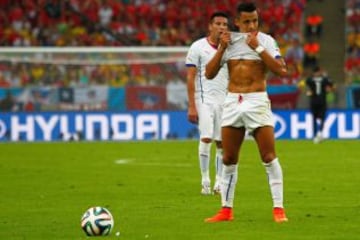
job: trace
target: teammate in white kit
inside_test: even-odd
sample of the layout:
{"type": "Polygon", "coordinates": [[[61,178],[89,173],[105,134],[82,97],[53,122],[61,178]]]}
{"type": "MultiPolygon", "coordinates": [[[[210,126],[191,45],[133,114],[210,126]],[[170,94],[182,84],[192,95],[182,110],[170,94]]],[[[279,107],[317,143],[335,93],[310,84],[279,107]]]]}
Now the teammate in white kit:
{"type": "Polygon", "coordinates": [[[282,169],[275,152],[274,123],[269,100],[266,90],[266,75],[267,69],[276,74],[284,77],[288,75],[285,63],[281,57],[277,44],[271,36],[258,31],[258,13],[256,7],[253,3],[241,3],[237,9],[237,15],[235,19],[235,24],[239,29],[241,33],[234,33],[226,32],[221,35],[218,49],[216,53],[206,66],[206,77],[211,79],[216,76],[223,65],[227,65],[230,77],[228,87],[229,92],[223,105],[222,126],[223,160],[223,167],[221,191],[222,209],[214,216],[204,220],[208,222],[233,221],[233,205],[235,189],[238,176],[238,164],[239,152],[245,136],[246,130],[253,135],[259,150],[260,155],[268,177],[273,204],[273,217],[275,222],[287,222],[283,204],[283,180],[282,169]]]}
{"type": "Polygon", "coordinates": [[[201,193],[205,195],[212,194],[209,168],[211,156],[211,145],[213,141],[216,143],[215,166],[216,178],[213,189],[214,193],[220,193],[220,182],[222,170],[222,154],[221,131],[221,124],[222,104],[225,98],[227,92],[228,78],[228,73],[227,66],[222,67],[212,80],[206,79],[205,74],[205,67],[208,61],[215,55],[219,41],[220,34],[228,30],[228,16],[222,12],[216,12],[211,15],[208,27],[209,35],[194,42],[191,46],[186,57],[187,75],[187,84],[189,104],[188,109],[188,120],[193,123],[198,124],[200,138],[198,150],[198,154],[199,158],[201,175],[201,193]]]}

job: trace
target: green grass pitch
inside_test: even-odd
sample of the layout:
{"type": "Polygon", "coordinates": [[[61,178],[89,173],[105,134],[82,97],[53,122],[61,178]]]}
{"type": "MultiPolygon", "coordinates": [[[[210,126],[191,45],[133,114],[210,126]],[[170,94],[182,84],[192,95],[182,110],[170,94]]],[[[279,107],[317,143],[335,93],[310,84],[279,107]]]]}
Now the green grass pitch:
{"type": "MultiPolygon", "coordinates": [[[[236,239],[249,240],[274,239],[278,240],[333,239],[360,239],[360,143],[356,140],[351,141],[329,140],[317,145],[310,141],[277,141],[277,152],[283,168],[285,184],[285,204],[290,222],[283,224],[277,224],[272,221],[272,206],[264,168],[260,162],[255,143],[250,140],[244,143],[240,157],[239,174],[234,207],[235,220],[231,222],[209,224],[203,222],[204,218],[211,216],[220,209],[220,196],[200,196],[200,176],[197,157],[197,141],[114,142],[20,143],[0,143],[0,239],[12,240],[19,239],[88,239],[80,227],[80,218],[88,207],[97,205],[107,207],[113,214],[115,221],[114,230],[105,239],[137,240],[142,239],[169,240],[207,240],[218,239],[229,240],[236,239]],[[120,230],[120,237],[114,234],[120,230]]],[[[212,159],[211,168],[213,174],[214,163],[212,159]]]]}

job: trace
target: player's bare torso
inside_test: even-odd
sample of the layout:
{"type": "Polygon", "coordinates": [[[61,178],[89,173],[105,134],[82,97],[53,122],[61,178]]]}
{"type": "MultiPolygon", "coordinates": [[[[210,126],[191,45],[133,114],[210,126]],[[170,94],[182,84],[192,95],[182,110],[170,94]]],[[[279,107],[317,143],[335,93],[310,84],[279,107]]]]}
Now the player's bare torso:
{"type": "Polygon", "coordinates": [[[228,60],[227,65],[228,63],[229,74],[230,80],[228,88],[229,92],[237,93],[241,93],[260,92],[266,91],[266,67],[263,61],[255,60],[245,60],[242,59],[238,60],[228,60]]]}

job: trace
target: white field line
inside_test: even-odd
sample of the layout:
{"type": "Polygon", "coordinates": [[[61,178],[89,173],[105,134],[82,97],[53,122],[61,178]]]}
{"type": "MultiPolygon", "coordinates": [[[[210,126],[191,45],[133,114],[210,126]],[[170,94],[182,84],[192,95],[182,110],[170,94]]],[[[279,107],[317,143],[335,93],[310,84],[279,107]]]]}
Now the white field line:
{"type": "Polygon", "coordinates": [[[153,162],[152,161],[146,162],[137,162],[133,159],[117,159],[119,160],[115,160],[115,164],[122,165],[128,165],[147,166],[154,166],[165,167],[169,167],[184,168],[193,167],[193,165],[188,163],[171,163],[153,162]]]}

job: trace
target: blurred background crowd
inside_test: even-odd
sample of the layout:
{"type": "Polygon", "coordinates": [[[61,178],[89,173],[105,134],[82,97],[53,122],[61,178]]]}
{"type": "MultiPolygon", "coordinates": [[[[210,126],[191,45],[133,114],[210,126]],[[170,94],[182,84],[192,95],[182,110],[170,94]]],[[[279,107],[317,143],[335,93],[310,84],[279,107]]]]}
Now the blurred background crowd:
{"type": "MultiPolygon", "coordinates": [[[[195,40],[206,35],[208,20],[212,12],[219,10],[227,12],[232,19],[234,16],[238,0],[211,1],[175,0],[0,0],[0,45],[11,47],[43,47],[86,46],[90,47],[111,46],[188,46],[195,40]]],[[[49,86],[64,87],[68,86],[105,85],[116,87],[131,85],[163,85],[173,80],[185,83],[185,67],[175,64],[163,66],[158,64],[139,65],[135,64],[100,65],[67,65],[24,62],[16,64],[8,61],[0,61],[0,87],[49,86]]],[[[277,41],[291,73],[291,77],[284,79],[270,76],[269,85],[301,85],[301,81],[310,73],[312,68],[321,64],[321,40],[324,34],[324,17],[316,11],[307,8],[310,2],[318,1],[326,8],[327,0],[255,0],[260,8],[261,30],[272,35],[277,41]]],[[[344,78],[336,80],[348,85],[359,84],[360,38],[359,28],[360,20],[360,0],[346,0],[342,10],[345,16],[345,31],[337,33],[346,38],[345,45],[335,47],[345,49],[345,56],[337,61],[343,61],[344,78]]]]}

